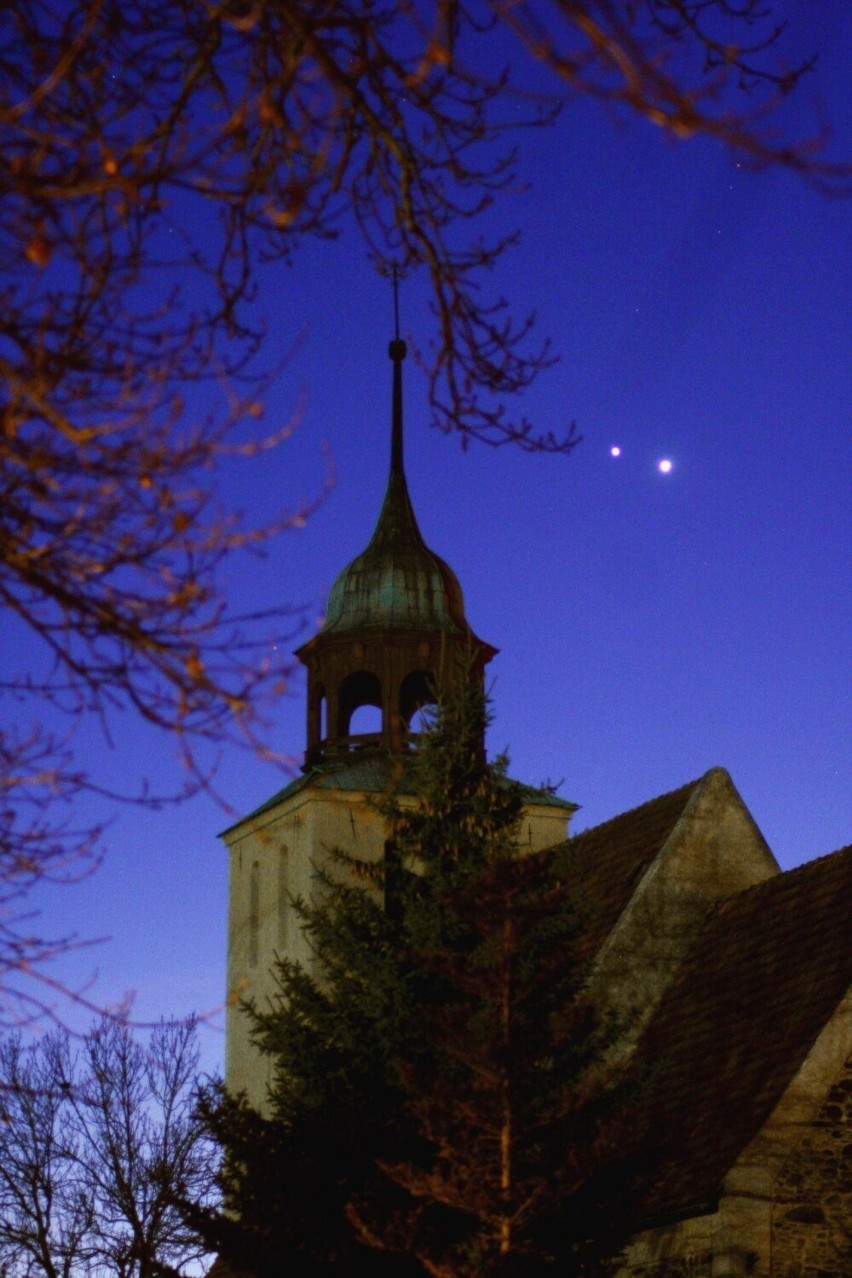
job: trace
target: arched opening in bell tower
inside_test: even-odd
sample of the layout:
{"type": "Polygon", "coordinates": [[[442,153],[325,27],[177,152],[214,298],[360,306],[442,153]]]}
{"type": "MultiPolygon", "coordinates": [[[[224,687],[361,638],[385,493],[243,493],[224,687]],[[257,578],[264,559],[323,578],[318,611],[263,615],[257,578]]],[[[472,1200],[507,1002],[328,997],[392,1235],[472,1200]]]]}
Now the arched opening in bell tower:
{"type": "Polygon", "coordinates": [[[429,717],[429,710],[436,705],[436,698],[434,676],[426,670],[415,670],[406,675],[401,684],[399,696],[399,712],[400,718],[409,734],[415,734],[423,730],[429,717]]]}
{"type": "Polygon", "coordinates": [[[408,735],[413,738],[424,732],[429,730],[433,723],[434,703],[429,703],[422,706],[417,709],[412,716],[408,724],[408,735]]]}
{"type": "Polygon", "coordinates": [[[350,738],[381,735],[382,730],[382,716],[381,709],[370,703],[356,708],[351,717],[348,734],[350,738]]]}
{"type": "Polygon", "coordinates": [[[382,693],[380,681],[374,673],[361,670],[350,674],[343,681],[338,692],[338,731],[342,737],[374,735],[382,732],[382,693]]]}

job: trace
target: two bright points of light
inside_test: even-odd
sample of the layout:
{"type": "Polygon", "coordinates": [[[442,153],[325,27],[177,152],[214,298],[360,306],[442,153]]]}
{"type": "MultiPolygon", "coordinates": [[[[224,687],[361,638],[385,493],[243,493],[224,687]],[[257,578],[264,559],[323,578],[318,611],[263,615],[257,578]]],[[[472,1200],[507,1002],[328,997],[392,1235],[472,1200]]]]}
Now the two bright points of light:
{"type": "MultiPolygon", "coordinates": [[[[673,468],[673,462],[668,458],[662,458],[657,463],[657,469],[663,474],[669,474],[673,468]]],[[[609,451],[611,457],[616,458],[620,457],[622,453],[621,447],[617,445],[612,445],[609,451]]]]}

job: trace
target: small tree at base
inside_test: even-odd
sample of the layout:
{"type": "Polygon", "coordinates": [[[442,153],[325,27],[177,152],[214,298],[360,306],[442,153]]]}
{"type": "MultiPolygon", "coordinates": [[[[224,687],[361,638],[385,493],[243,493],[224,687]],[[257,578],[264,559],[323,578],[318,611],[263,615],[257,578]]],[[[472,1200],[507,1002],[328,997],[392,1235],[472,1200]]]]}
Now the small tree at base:
{"type": "Polygon", "coordinates": [[[258,1044],[275,1061],[271,1120],[263,1125],[266,1152],[275,1147],[276,1169],[260,1190],[252,1150],[235,1138],[252,1122],[245,1106],[225,1098],[213,1112],[227,1152],[224,1190],[238,1221],[225,1245],[236,1258],[251,1253],[258,1273],[293,1253],[313,1272],[369,1246],[379,1252],[389,1272],[464,1278],[545,1273],[600,1275],[629,1232],[629,1167],[622,1140],[627,1087],[606,1063],[614,1025],[597,1013],[584,990],[587,966],[581,921],[561,881],[562,852],[523,854],[517,846],[524,791],[506,778],[505,759],[487,765],[482,745],[487,714],[483,697],[472,682],[442,706],[405,767],[397,790],[383,807],[391,839],[383,865],[338,854],[320,905],[297,907],[317,961],[315,976],[290,961],[279,964],[281,999],[273,1012],[254,1012],[258,1044]]]}
{"type": "Polygon", "coordinates": [[[28,1048],[17,1034],[0,1039],[0,1273],[5,1278],[177,1278],[184,1272],[197,1272],[207,1259],[204,1248],[175,1208],[174,1199],[193,1197],[201,1204],[210,1203],[217,1155],[194,1107],[199,1054],[193,1022],[165,1023],[155,1028],[144,1046],[124,1027],[104,1018],[77,1046],[67,1032],[56,1030],[28,1048]]]}

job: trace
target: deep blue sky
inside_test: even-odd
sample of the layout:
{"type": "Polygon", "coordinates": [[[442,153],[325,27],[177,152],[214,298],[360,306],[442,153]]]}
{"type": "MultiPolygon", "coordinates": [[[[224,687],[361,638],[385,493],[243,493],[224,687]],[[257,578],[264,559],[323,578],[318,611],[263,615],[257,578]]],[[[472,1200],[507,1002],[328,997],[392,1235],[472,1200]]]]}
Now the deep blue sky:
{"type": "MultiPolygon", "coordinates": [[[[549,133],[525,134],[519,172],[531,189],[506,196],[499,217],[525,235],[498,281],[522,310],[535,309],[561,360],[525,399],[523,408],[540,426],[556,430],[575,417],[584,441],[567,459],[470,448],[429,430],[424,378],[410,357],[405,366],[406,455],[411,494],[427,542],[454,566],[473,628],[502,651],[492,664],[495,719],[490,745],[510,748],[513,774],[528,782],[565,779],[560,793],[580,804],[575,830],[605,819],[720,765],[726,767],[783,867],[848,843],[852,822],[850,667],[852,204],[823,197],[788,173],[750,173],[707,142],[673,143],[645,123],[617,124],[590,101],[579,101],[549,133]]],[[[350,228],[334,244],[307,244],[292,268],[270,267],[258,303],[270,319],[270,360],[294,351],[267,404],[271,423],[299,412],[298,430],[273,459],[236,463],[223,484],[230,500],[261,515],[315,494],[325,481],[324,440],[336,468],[337,485],[303,530],[283,535],[263,561],[231,561],[228,592],[251,605],[296,604],[294,646],[312,634],[334,575],[367,543],[384,492],[389,434],[391,297],[350,228]]],[[[141,1019],[216,1007],[224,995],[226,860],[215,834],[233,817],[203,796],[176,812],[118,812],[109,834],[107,863],[88,883],[43,897],[48,922],[113,939],[55,970],[72,982],[100,969],[92,994],[106,1002],[133,988],[141,1019]]],[[[794,108],[805,113],[818,95],[831,116],[841,152],[852,156],[852,33],[846,0],[793,6],[793,36],[821,49],[821,61],[794,108]]],[[[162,780],[178,768],[167,742],[151,742],[128,719],[107,754],[93,736],[91,756],[118,779],[137,775],[144,759],[162,780]]],[[[224,758],[217,785],[236,813],[248,811],[285,782],[272,767],[235,753],[224,758]]],[[[299,757],[304,743],[304,682],[296,673],[271,725],[274,745],[299,757]]],[[[416,339],[428,338],[426,281],[414,274],[402,286],[403,329],[416,339]]],[[[206,1038],[206,1063],[215,1067],[223,1042],[214,1032],[206,1038]]]]}

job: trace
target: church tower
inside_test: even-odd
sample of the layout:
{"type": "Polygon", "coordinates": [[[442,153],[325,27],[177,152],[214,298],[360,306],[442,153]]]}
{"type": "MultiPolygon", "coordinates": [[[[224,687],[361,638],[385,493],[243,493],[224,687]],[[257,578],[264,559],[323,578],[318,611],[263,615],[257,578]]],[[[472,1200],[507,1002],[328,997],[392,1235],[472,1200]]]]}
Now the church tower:
{"type": "Polygon", "coordinates": [[[466,621],[460,584],[449,566],[425,545],[414,514],[403,467],[402,364],[406,354],[406,344],[397,337],[388,346],[393,368],[391,454],[388,486],[374,533],[366,549],[343,570],[332,587],[322,630],[295,653],[308,669],[308,711],[305,768],[334,763],[366,750],[392,754],[407,749],[410,723],[417,711],[431,700],[430,688],[450,682],[472,663],[472,675],[482,683],[485,665],[498,651],[476,637],[466,621]],[[376,734],[351,732],[353,715],[366,704],[380,711],[380,729],[376,734]]]}
{"type": "MultiPolygon", "coordinates": [[[[404,472],[402,368],[407,349],[397,334],[388,349],[393,368],[389,482],[376,526],[368,545],[341,573],[330,590],[323,628],[295,652],[307,670],[307,736],[302,775],[223,834],[230,856],[226,1083],[233,1092],[245,1090],[254,1105],[263,1106],[269,1081],[268,1066],[250,1042],[250,1023],[241,1004],[249,999],[261,1004],[275,992],[273,966],[280,955],[310,966],[312,959],[289,902],[295,897],[314,899],[318,872],[334,848],[379,860],[384,854],[386,833],[374,801],[394,783],[402,757],[417,745],[412,723],[418,711],[432,700],[431,689],[464,677],[483,681],[485,667],[498,650],[477,637],[466,620],[461,589],[452,569],[425,544],[414,513],[404,472]],[[358,717],[364,707],[374,707],[379,721],[360,731],[358,717]]],[[[573,804],[546,792],[529,788],[522,831],[523,843],[533,849],[564,839],[573,804]]]]}

